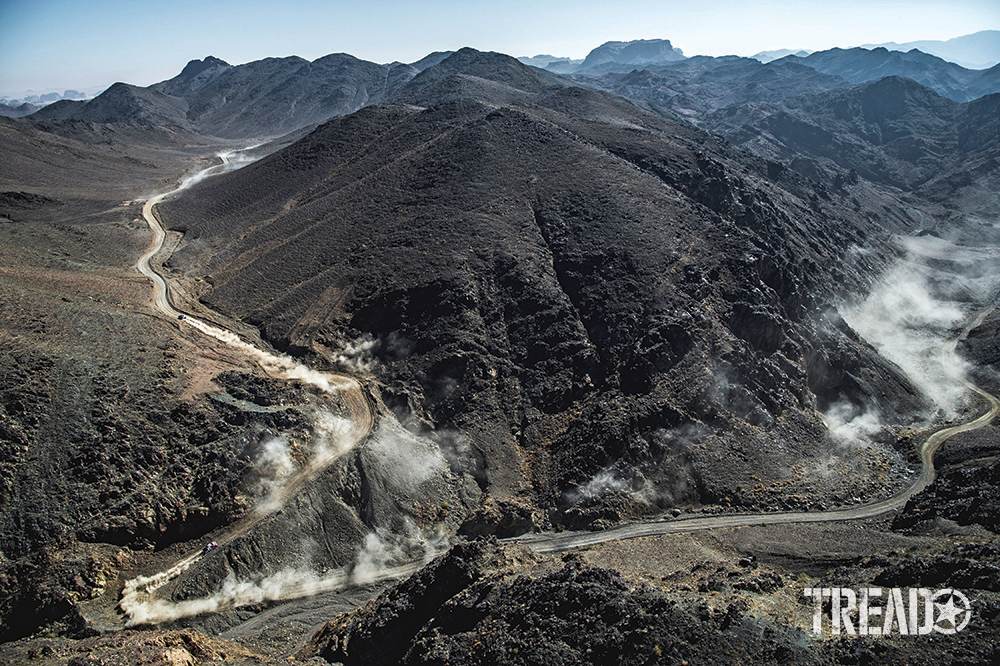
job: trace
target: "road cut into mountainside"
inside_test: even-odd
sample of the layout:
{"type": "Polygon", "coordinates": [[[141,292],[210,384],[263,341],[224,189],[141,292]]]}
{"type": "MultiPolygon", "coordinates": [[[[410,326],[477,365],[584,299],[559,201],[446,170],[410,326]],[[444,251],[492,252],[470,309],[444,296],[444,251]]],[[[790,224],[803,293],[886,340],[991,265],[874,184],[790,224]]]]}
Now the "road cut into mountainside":
{"type": "MultiPolygon", "coordinates": [[[[786,512],[718,515],[671,519],[652,519],[594,532],[542,532],[500,540],[505,543],[522,545],[540,553],[562,552],[617,540],[757,525],[798,524],[858,520],[880,516],[903,507],[909,499],[926,488],[935,478],[933,455],[951,436],[987,426],[1000,412],[1000,400],[967,381],[967,387],[988,405],[984,413],[968,422],[939,429],[927,437],[920,446],[921,472],[910,486],[891,497],[876,502],[845,508],[811,512],[786,512]]],[[[176,310],[171,304],[167,282],[150,265],[150,259],[161,250],[166,235],[153,210],[162,199],[225,167],[229,155],[221,155],[224,164],[212,167],[183,182],[177,189],[150,199],[142,210],[155,238],[136,266],[154,282],[154,304],[158,310],[244,353],[272,376],[284,379],[298,379],[337,395],[348,404],[352,426],[342,446],[304,467],[283,488],[274,508],[306,486],[320,472],[366,437],[374,425],[374,411],[356,379],[343,375],[318,372],[286,356],[271,353],[249,343],[233,333],[176,310]]],[[[154,599],[155,591],[197,563],[207,553],[201,552],[187,555],[165,571],[127,581],[120,605],[128,617],[128,625],[155,623],[258,601],[290,599],[347,587],[357,583],[348,568],[317,577],[309,572],[282,572],[270,578],[254,582],[227,581],[226,588],[211,597],[176,602],[154,599]]],[[[221,547],[248,530],[267,515],[267,511],[251,512],[216,539],[221,547]]],[[[364,582],[409,576],[427,562],[427,558],[384,568],[364,582]]],[[[981,313],[963,330],[962,338],[993,309],[981,313]]]]}
{"type": "MultiPolygon", "coordinates": [[[[255,362],[270,376],[285,380],[297,380],[316,387],[336,398],[347,408],[349,427],[338,433],[337,440],[315,452],[306,463],[290,477],[280,490],[215,538],[218,547],[222,547],[250,530],[311,482],[324,470],[352,449],[371,433],[375,419],[374,408],[358,380],[350,376],[314,370],[290,357],[268,351],[246,341],[236,334],[176,309],[171,302],[169,286],[163,276],[152,267],[151,260],[162,250],[166,236],[165,230],[155,215],[155,206],[168,196],[174,194],[207,177],[225,171],[229,164],[232,153],[219,154],[222,163],[205,169],[182,181],[175,189],[151,198],[144,205],[143,214],[153,234],[153,241],[137,262],[136,268],[154,283],[153,304],[155,308],[181,325],[189,326],[240,352],[255,362]]],[[[165,602],[153,599],[156,591],[192,567],[209,552],[202,550],[187,555],[164,570],[148,576],[141,576],[125,582],[119,606],[128,617],[128,624],[155,622],[177,615],[174,609],[164,607],[165,602]]]]}

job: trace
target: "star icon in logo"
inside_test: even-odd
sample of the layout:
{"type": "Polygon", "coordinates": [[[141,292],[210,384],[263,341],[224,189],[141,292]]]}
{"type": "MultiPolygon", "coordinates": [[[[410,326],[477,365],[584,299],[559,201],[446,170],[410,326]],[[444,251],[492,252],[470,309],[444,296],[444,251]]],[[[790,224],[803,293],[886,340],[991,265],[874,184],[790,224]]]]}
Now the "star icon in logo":
{"type": "Polygon", "coordinates": [[[937,632],[945,634],[954,634],[963,630],[969,622],[972,615],[970,602],[963,593],[954,589],[948,588],[937,591],[932,597],[935,610],[935,619],[934,628],[937,632]],[[946,597],[948,601],[943,601],[946,597]]]}

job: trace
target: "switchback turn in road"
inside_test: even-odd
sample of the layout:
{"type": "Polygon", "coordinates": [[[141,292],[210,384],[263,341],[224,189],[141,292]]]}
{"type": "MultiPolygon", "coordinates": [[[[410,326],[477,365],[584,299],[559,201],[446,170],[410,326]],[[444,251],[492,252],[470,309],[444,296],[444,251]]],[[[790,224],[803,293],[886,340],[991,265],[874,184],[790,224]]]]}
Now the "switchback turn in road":
{"type": "MultiPolygon", "coordinates": [[[[154,307],[167,316],[239,351],[254,361],[269,375],[286,380],[299,380],[317,387],[341,400],[347,408],[349,427],[337,437],[337,441],[319,451],[281,487],[279,491],[214,539],[222,547],[254,527],[317,477],[320,473],[362,441],[373,429],[375,417],[374,408],[363,388],[355,378],[339,374],[316,371],[287,356],[272,353],[245,341],[236,334],[179,311],[172,306],[168,283],[151,265],[151,259],[162,250],[166,234],[155,214],[155,206],[165,198],[209,176],[226,169],[231,153],[220,154],[222,164],[210,167],[181,182],[177,188],[149,199],[143,207],[143,214],[153,233],[153,238],[147,250],[138,260],[136,268],[154,284],[154,307]]],[[[140,576],[125,583],[120,606],[129,617],[129,624],[154,621],[175,609],[164,607],[165,602],[153,600],[155,591],[197,563],[205,553],[198,551],[187,555],[165,570],[150,576],[140,576]]]]}
{"type": "MultiPolygon", "coordinates": [[[[546,532],[504,539],[505,543],[524,545],[537,552],[548,553],[581,548],[615,540],[746,526],[844,521],[872,518],[898,509],[933,481],[935,475],[933,456],[943,442],[956,434],[981,428],[990,423],[1000,411],[1000,400],[970,383],[968,387],[988,404],[986,412],[969,422],[941,429],[928,436],[920,448],[922,471],[911,486],[889,498],[869,504],[825,511],[739,514],[666,520],[660,519],[625,525],[597,532],[546,532]]],[[[302,488],[323,469],[371,432],[374,420],[372,408],[356,380],[346,376],[315,372],[287,357],[272,354],[247,343],[234,334],[187,315],[184,321],[205,334],[240,350],[260,364],[269,374],[285,379],[300,379],[337,393],[348,403],[354,425],[349,444],[341,453],[302,469],[283,490],[283,498],[289,497],[302,488]]],[[[141,577],[127,582],[121,605],[130,618],[130,623],[151,622],[213,610],[202,599],[184,603],[191,607],[151,600],[155,590],[200,560],[200,554],[194,553],[174,564],[172,568],[149,577],[141,577]]],[[[182,314],[171,306],[167,282],[150,267],[149,260],[161,250],[166,235],[152,209],[167,195],[180,190],[218,169],[224,169],[229,156],[223,156],[223,164],[206,170],[181,184],[176,190],[150,199],[142,210],[154,234],[153,242],[137,264],[139,270],[154,282],[154,302],[158,310],[175,319],[182,314]]],[[[267,599],[286,599],[351,585],[351,577],[340,573],[305,585],[291,585],[267,599]]],[[[266,515],[258,512],[239,521],[217,540],[222,545],[248,530],[266,515]]],[[[419,569],[425,562],[415,561],[382,571],[378,579],[404,577],[419,569]]],[[[967,332],[985,315],[980,315],[963,333],[967,332]]]]}

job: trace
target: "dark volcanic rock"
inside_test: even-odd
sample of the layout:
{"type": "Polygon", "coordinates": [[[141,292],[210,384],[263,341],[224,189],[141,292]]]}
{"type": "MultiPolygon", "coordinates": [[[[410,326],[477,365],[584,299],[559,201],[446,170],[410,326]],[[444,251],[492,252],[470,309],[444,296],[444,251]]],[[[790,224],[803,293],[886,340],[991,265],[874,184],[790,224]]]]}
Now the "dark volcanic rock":
{"type": "Polygon", "coordinates": [[[993,312],[978,326],[969,332],[968,336],[959,343],[963,355],[977,365],[1000,368],[1000,313],[993,312]]]}
{"type": "Polygon", "coordinates": [[[991,465],[969,469],[959,469],[941,473],[926,490],[910,499],[902,512],[893,521],[893,529],[909,529],[942,517],[962,525],[978,524],[996,533],[1000,533],[1000,460],[995,460],[991,465]]]}
{"type": "Polygon", "coordinates": [[[359,610],[333,620],[320,630],[299,657],[319,655],[331,662],[351,664],[462,664],[485,663],[540,664],[616,664],[679,663],[687,659],[716,663],[814,663],[797,630],[758,621],[748,616],[749,603],[741,598],[724,609],[676,602],[647,586],[636,586],[615,572],[598,568],[583,568],[573,560],[559,570],[525,574],[511,568],[511,556],[487,541],[461,546],[359,610]]]}
{"type": "Polygon", "coordinates": [[[105,558],[93,544],[107,544],[139,550],[150,549],[197,537],[237,519],[248,507],[245,492],[255,477],[253,459],[258,442],[278,430],[304,432],[308,420],[294,409],[275,413],[248,411],[214,401],[186,402],[168,407],[162,404],[167,384],[177,380],[169,349],[157,374],[137,381],[124,363],[98,359],[76,363],[42,356],[31,361],[14,357],[3,359],[2,370],[9,383],[0,390],[0,550],[5,558],[0,573],[0,636],[15,639],[71,612],[75,602],[98,586],[96,571],[105,568],[105,558]]]}
{"type": "Polygon", "coordinates": [[[1000,546],[993,544],[972,544],[959,547],[944,555],[909,559],[897,565],[887,568],[873,580],[876,584],[888,587],[910,587],[943,588],[950,587],[959,589],[986,590],[1000,593],[1000,546]]]}
{"type": "Polygon", "coordinates": [[[613,520],[679,503],[732,499],[745,474],[773,475],[788,462],[771,438],[789,442],[794,456],[820,455],[825,447],[815,408],[868,392],[886,415],[900,416],[918,405],[913,389],[845,328],[825,325],[817,310],[833,295],[863,288],[888,252],[885,231],[840,199],[789,173],[777,184],[768,166],[689,126],[650,115],[599,93],[561,86],[510,58],[464,49],[425,71],[400,91],[400,98],[429,107],[377,106],[326,124],[296,144],[234,174],[206,182],[161,208],[166,223],[186,236],[173,264],[208,278],[205,302],[255,324],[278,347],[318,354],[368,339],[390,408],[443,430],[460,432],[472,446],[463,459],[482,487],[499,499],[517,498],[549,510],[568,510],[566,492],[607,473],[633,491],[646,486],[653,503],[609,500],[608,511],[592,506],[593,520],[613,520]],[[703,434],[680,451],[664,446],[673,431],[694,424],[703,434]],[[844,258],[852,245],[873,248],[870,255],[844,258]],[[738,448],[747,463],[734,469],[729,455],[738,448]]]}

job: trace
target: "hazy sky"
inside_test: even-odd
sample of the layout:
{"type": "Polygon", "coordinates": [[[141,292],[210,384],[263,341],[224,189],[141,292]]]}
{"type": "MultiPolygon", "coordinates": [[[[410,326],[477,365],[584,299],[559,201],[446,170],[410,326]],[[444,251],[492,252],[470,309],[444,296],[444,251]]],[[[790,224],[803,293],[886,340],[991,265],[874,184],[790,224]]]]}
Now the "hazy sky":
{"type": "Polygon", "coordinates": [[[339,51],[377,62],[413,62],[430,52],[470,46],[517,56],[545,53],[581,58],[604,41],[665,38],[689,55],[746,55],[779,48],[823,49],[874,43],[950,38],[987,29],[1000,29],[1000,0],[622,0],[614,3],[591,0],[448,0],[436,2],[284,0],[0,0],[0,95],[18,95],[26,91],[73,88],[85,91],[120,81],[144,86],[175,76],[189,60],[212,54],[234,65],[270,56],[298,55],[310,60],[339,51]]]}

